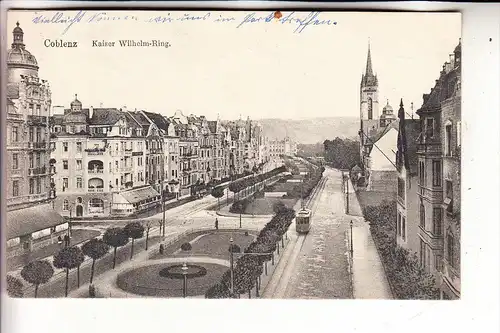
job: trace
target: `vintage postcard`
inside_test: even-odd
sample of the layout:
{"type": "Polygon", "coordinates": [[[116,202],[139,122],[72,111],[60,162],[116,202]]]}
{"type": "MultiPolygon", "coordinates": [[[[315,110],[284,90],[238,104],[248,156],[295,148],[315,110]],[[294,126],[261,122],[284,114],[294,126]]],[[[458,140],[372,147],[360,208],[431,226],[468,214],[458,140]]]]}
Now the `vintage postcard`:
{"type": "Polygon", "coordinates": [[[2,233],[6,243],[7,291],[12,298],[209,298],[443,300],[461,298],[461,63],[461,13],[265,11],[91,10],[9,10],[4,87],[6,149],[3,194],[7,210],[2,233]]]}

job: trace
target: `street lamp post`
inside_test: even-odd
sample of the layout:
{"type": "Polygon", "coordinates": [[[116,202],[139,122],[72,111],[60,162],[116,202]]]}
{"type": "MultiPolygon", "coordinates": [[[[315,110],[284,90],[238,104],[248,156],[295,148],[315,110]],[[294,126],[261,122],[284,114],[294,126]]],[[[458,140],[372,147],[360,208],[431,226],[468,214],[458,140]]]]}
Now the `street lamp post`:
{"type": "Polygon", "coordinates": [[[352,259],[353,251],[353,223],[351,219],[350,224],[350,247],[351,257],[352,259]]]}
{"type": "Polygon", "coordinates": [[[229,252],[230,250],[230,288],[231,298],[235,297],[234,296],[234,266],[233,243],[233,238],[231,237],[229,241],[230,243],[229,252]]]}
{"type": "Polygon", "coordinates": [[[183,266],[182,266],[183,284],[183,297],[186,298],[187,296],[187,274],[188,268],[186,263],[184,262],[183,266]]]}

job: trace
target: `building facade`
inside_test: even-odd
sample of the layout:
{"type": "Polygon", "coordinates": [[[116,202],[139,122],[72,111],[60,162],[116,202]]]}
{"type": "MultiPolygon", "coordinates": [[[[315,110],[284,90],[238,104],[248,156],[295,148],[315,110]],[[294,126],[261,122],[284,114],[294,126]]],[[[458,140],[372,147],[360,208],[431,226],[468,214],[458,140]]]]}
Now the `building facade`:
{"type": "Polygon", "coordinates": [[[67,229],[67,225],[62,217],[53,210],[51,202],[56,194],[51,184],[50,146],[51,140],[49,129],[49,115],[51,107],[51,91],[47,81],[39,78],[38,73],[39,68],[36,58],[26,48],[24,41],[24,33],[18,22],[13,31],[13,40],[10,48],[7,53],[6,154],[6,173],[5,184],[7,211],[7,237],[8,256],[29,251],[54,241],[54,236],[67,229]]]}
{"type": "Polygon", "coordinates": [[[418,153],[419,179],[418,185],[419,207],[419,234],[420,248],[419,253],[420,261],[425,270],[436,276],[441,287],[442,298],[456,299],[460,297],[460,164],[461,110],[461,43],[450,56],[449,61],[444,64],[440,75],[430,93],[423,96],[423,106],[416,112],[420,116],[422,132],[419,137],[418,153]]]}
{"type": "Polygon", "coordinates": [[[416,141],[420,132],[420,121],[416,119],[405,119],[405,112],[402,100],[398,114],[399,122],[398,140],[397,145],[396,164],[398,172],[397,187],[397,210],[396,235],[397,245],[408,250],[415,255],[419,252],[418,231],[418,197],[417,193],[418,185],[418,174],[417,170],[418,166],[417,147],[416,141]]]}

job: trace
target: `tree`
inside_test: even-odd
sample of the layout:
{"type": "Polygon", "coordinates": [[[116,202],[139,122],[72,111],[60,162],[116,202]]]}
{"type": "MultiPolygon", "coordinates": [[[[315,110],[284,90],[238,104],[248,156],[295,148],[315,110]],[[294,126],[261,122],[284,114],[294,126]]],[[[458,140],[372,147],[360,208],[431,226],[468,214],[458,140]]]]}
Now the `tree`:
{"type": "Polygon", "coordinates": [[[35,299],[37,296],[38,288],[40,284],[47,283],[53,275],[54,271],[52,265],[48,261],[44,260],[38,260],[30,263],[28,265],[24,266],[21,272],[21,277],[27,282],[35,285],[35,299]]]}
{"type": "Polygon", "coordinates": [[[95,262],[96,260],[101,258],[108,253],[109,249],[109,245],[100,239],[94,238],[82,245],[82,250],[84,254],[92,259],[91,273],[90,280],[90,285],[93,281],[95,262]]]}
{"type": "Polygon", "coordinates": [[[145,250],[149,250],[148,249],[149,233],[151,228],[153,224],[154,223],[150,220],[148,220],[143,224],[145,225],[146,233],[146,239],[145,250]]]}
{"type": "Polygon", "coordinates": [[[61,249],[54,257],[54,262],[53,260],[54,267],[66,270],[66,274],[65,295],[67,298],[68,294],[69,271],[72,269],[77,268],[78,270],[77,274],[78,286],[80,285],[80,278],[79,269],[84,260],[84,255],[82,251],[79,247],[75,246],[65,248],[61,249]]]}
{"type": "Polygon", "coordinates": [[[112,228],[107,229],[103,237],[103,241],[110,246],[114,248],[113,269],[115,268],[116,264],[116,254],[117,248],[123,246],[127,244],[129,240],[128,234],[124,231],[124,229],[116,227],[112,227],[112,228]]]}
{"type": "Polygon", "coordinates": [[[19,298],[24,296],[23,289],[23,284],[21,280],[13,276],[9,275],[7,275],[7,292],[9,297],[17,297],[19,298]]]}
{"type": "Polygon", "coordinates": [[[125,226],[124,230],[130,239],[131,237],[132,239],[131,252],[130,259],[132,259],[134,250],[134,243],[135,239],[143,238],[144,234],[144,226],[139,222],[131,222],[125,226]]]}
{"type": "Polygon", "coordinates": [[[217,198],[218,204],[218,210],[220,210],[220,198],[223,197],[224,193],[224,189],[221,187],[214,187],[211,192],[211,195],[216,198],[217,198]]]}

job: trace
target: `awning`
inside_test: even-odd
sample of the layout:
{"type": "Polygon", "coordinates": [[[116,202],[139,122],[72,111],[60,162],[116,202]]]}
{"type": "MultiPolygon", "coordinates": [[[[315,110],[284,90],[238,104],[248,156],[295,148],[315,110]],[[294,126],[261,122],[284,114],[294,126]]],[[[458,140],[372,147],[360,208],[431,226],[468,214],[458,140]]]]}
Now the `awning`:
{"type": "Polygon", "coordinates": [[[126,200],[130,203],[134,204],[148,199],[153,198],[160,196],[160,194],[153,188],[149,186],[141,188],[137,189],[133,189],[128,191],[121,192],[120,195],[126,200]]]}
{"type": "Polygon", "coordinates": [[[66,222],[64,218],[53,209],[51,204],[44,204],[31,207],[7,212],[6,231],[8,240],[22,236],[31,234],[35,232],[59,225],[66,222]]]}

